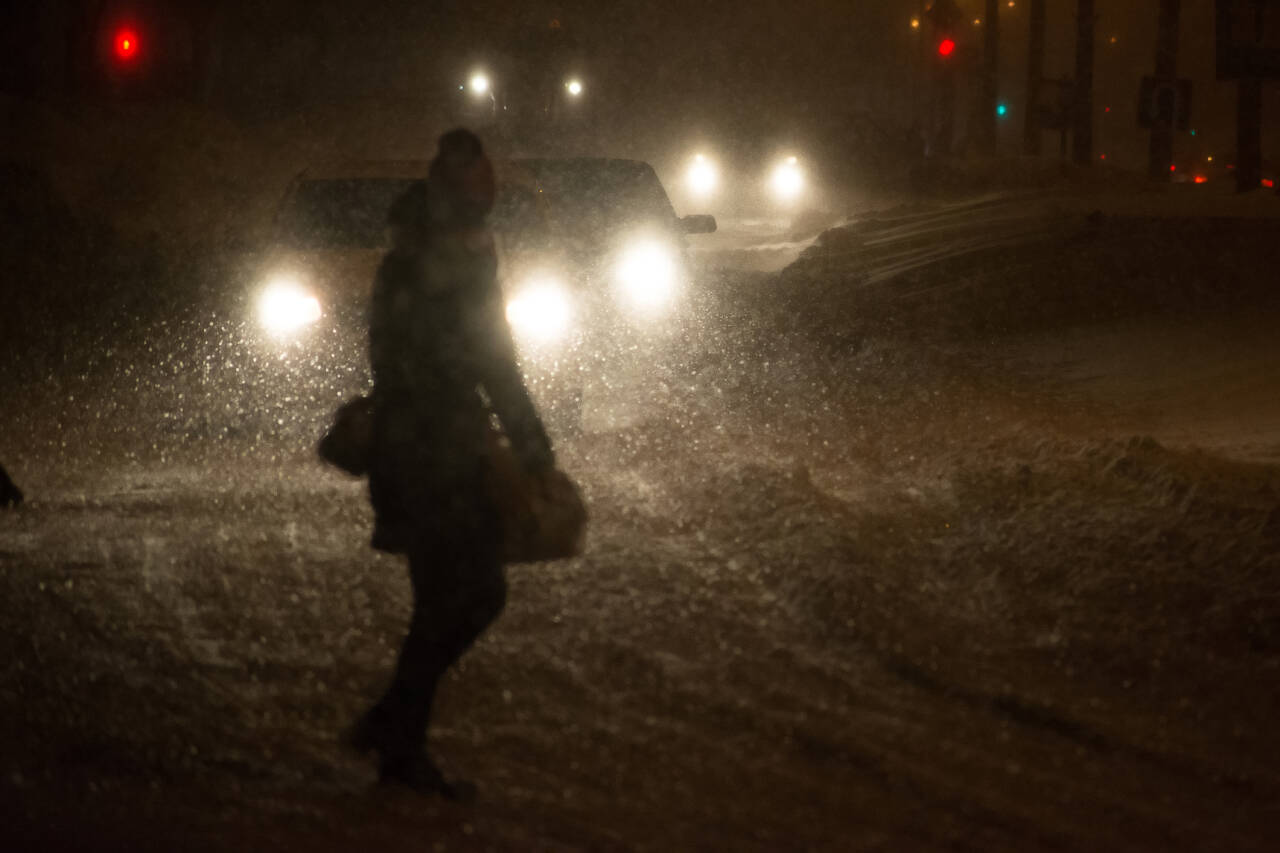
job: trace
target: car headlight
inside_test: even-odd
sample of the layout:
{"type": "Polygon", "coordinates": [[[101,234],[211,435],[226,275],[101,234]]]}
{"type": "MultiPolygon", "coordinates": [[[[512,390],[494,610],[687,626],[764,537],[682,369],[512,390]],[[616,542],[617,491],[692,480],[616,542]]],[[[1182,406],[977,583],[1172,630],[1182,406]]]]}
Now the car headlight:
{"type": "Polygon", "coordinates": [[[259,320],[266,329],[274,334],[281,335],[292,333],[319,320],[322,315],[319,300],[293,278],[281,276],[271,280],[261,294],[258,304],[259,320]]]}
{"type": "Polygon", "coordinates": [[[793,201],[798,198],[804,188],[804,176],[795,156],[787,158],[775,167],[770,177],[769,183],[771,191],[777,200],[785,203],[793,201]]]}
{"type": "Polygon", "coordinates": [[[615,269],[615,278],[622,295],[632,307],[646,313],[652,313],[670,306],[675,298],[679,279],[678,266],[674,252],[667,246],[656,240],[643,240],[626,247],[619,256],[615,269]]]}
{"type": "Polygon", "coordinates": [[[719,175],[715,164],[701,154],[697,154],[689,165],[685,175],[687,187],[695,197],[704,198],[711,196],[717,188],[719,183],[719,175]]]}
{"type": "Polygon", "coordinates": [[[506,308],[506,316],[517,336],[528,343],[544,345],[558,342],[567,335],[572,321],[573,305],[569,292],[560,280],[551,275],[529,277],[516,289],[506,308]]]}

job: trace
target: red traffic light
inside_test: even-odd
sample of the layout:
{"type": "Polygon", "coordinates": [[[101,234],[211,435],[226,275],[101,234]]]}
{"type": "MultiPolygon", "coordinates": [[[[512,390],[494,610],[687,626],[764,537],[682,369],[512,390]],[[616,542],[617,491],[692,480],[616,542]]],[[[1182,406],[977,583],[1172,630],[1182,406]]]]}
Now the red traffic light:
{"type": "Polygon", "coordinates": [[[956,47],[956,42],[950,38],[944,38],[938,43],[937,50],[939,56],[946,57],[950,56],[954,51],[956,47]]]}
{"type": "Polygon", "coordinates": [[[130,61],[137,57],[139,46],[139,40],[136,32],[129,28],[122,28],[116,31],[114,39],[114,51],[117,58],[122,61],[130,61]]]}

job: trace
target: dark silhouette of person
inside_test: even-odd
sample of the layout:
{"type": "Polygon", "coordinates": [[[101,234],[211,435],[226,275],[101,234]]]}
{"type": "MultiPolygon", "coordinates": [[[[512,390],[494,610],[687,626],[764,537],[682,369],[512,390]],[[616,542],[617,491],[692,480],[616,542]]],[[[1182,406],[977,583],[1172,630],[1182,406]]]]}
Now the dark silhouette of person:
{"type": "Polygon", "coordinates": [[[14,483],[3,466],[0,466],[0,508],[8,508],[22,503],[24,499],[23,493],[14,483]]]}
{"type": "Polygon", "coordinates": [[[375,514],[374,548],[408,555],[414,610],[389,689],[349,732],[349,743],[362,751],[377,751],[380,780],[455,799],[470,788],[446,779],[426,751],[427,732],[439,680],[501,612],[507,599],[498,518],[485,484],[491,410],[498,417],[519,461],[537,477],[555,468],[552,447],[523,381],[496,276],[496,256],[485,220],[495,195],[493,170],[478,137],[462,128],[443,135],[426,181],[413,184],[393,204],[388,216],[394,243],[377,272],[370,311],[369,344],[373,379],[373,444],[369,468],[370,495],[375,514]]]}

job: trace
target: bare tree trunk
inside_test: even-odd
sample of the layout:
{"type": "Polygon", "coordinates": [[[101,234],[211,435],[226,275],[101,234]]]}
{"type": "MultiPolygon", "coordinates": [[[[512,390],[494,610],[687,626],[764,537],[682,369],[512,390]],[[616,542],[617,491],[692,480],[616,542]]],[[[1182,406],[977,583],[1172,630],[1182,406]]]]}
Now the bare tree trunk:
{"type": "Polygon", "coordinates": [[[1236,188],[1238,192],[1256,191],[1260,185],[1262,175],[1261,170],[1262,82],[1257,78],[1243,78],[1238,80],[1237,123],[1236,188]]]}

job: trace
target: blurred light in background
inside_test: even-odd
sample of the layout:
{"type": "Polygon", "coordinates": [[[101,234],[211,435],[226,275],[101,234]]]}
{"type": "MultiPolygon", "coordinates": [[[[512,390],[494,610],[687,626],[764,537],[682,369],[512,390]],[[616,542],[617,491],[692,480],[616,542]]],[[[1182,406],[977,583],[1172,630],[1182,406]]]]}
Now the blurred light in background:
{"type": "Polygon", "coordinates": [[[116,33],[114,41],[114,47],[117,58],[123,61],[133,60],[138,54],[139,44],[137,33],[129,28],[121,28],[116,33]]]}
{"type": "Polygon", "coordinates": [[[506,316],[516,334],[521,340],[536,344],[547,344],[561,340],[569,329],[572,318],[572,305],[568,291],[558,278],[550,276],[535,276],[517,289],[515,296],[507,303],[506,316]]]}
{"type": "Polygon", "coordinates": [[[714,193],[719,183],[719,177],[717,167],[701,153],[695,155],[686,172],[685,178],[688,188],[694,195],[704,198],[714,193]]]}
{"type": "Polygon", "coordinates": [[[583,85],[579,80],[573,79],[566,83],[566,88],[571,96],[577,97],[581,95],[583,90],[583,85]]]}
{"type": "Polygon", "coordinates": [[[669,306],[674,297],[678,281],[678,272],[673,251],[656,240],[644,240],[627,246],[619,257],[615,272],[616,280],[624,296],[633,307],[649,313],[669,306]]]}
{"type": "Polygon", "coordinates": [[[478,72],[473,74],[469,82],[470,90],[477,95],[483,95],[489,92],[490,86],[489,78],[483,73],[478,72]]]}
{"type": "Polygon", "coordinates": [[[787,158],[775,167],[769,180],[770,188],[776,199],[782,202],[790,202],[798,198],[804,188],[804,176],[798,164],[796,157],[792,156],[787,158]]]}
{"type": "Polygon", "coordinates": [[[264,290],[258,304],[260,322],[269,331],[275,334],[288,334],[319,320],[322,314],[318,299],[304,288],[294,279],[287,277],[279,277],[272,280],[264,290]]]}

